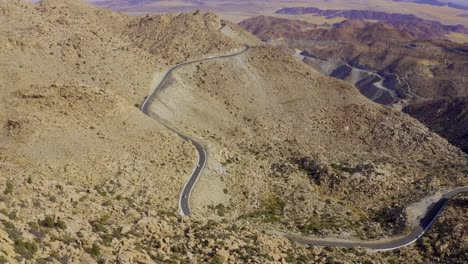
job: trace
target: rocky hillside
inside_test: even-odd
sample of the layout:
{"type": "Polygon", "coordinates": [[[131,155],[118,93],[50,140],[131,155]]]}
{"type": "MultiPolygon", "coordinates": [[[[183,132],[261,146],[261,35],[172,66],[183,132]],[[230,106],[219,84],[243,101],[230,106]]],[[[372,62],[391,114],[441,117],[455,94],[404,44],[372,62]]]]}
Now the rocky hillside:
{"type": "MultiPolygon", "coordinates": [[[[180,70],[175,74],[173,82],[162,92],[153,109],[174,126],[183,128],[184,133],[191,134],[207,145],[210,155],[207,173],[202,177],[194,197],[194,205],[199,214],[210,216],[214,214],[239,221],[260,222],[265,229],[286,230],[319,236],[341,236],[375,238],[404,230],[407,223],[401,210],[418,196],[423,197],[426,189],[445,183],[439,182],[448,161],[441,157],[453,152],[461,153],[408,116],[381,107],[363,98],[353,87],[342,82],[321,76],[280,49],[263,47],[252,49],[238,58],[194,65],[180,70]],[[438,175],[437,180],[428,175],[438,175]],[[345,197],[357,197],[350,201],[345,197]]],[[[450,178],[463,185],[466,181],[466,155],[455,154],[461,157],[457,165],[453,164],[455,178],[450,178]]]]}
{"type": "MultiPolygon", "coordinates": [[[[369,102],[352,86],[342,81],[322,76],[280,49],[260,46],[257,38],[213,14],[198,12],[138,17],[125,15],[94,7],[78,0],[45,0],[35,4],[20,0],[0,2],[0,150],[0,263],[285,263],[375,262],[384,263],[428,261],[439,256],[416,246],[390,253],[308,247],[294,243],[271,232],[277,230],[315,235],[370,238],[394,234],[406,229],[409,224],[403,211],[404,207],[434,192],[466,183],[466,156],[416,121],[402,114],[369,102]],[[228,53],[241,48],[246,44],[255,47],[238,57],[202,63],[185,67],[176,72],[151,109],[170,124],[202,140],[209,153],[208,166],[193,194],[193,217],[181,217],[176,214],[179,192],[196,164],[196,153],[194,147],[139,111],[139,105],[169,66],[182,61],[228,53]]],[[[449,216],[462,212],[455,204],[449,216]]],[[[459,233],[447,231],[446,235],[459,239],[459,233]]],[[[450,243],[445,252],[458,252],[450,243]]],[[[449,218],[452,227],[458,218],[449,218]]]]}
{"type": "Polygon", "coordinates": [[[314,30],[318,28],[318,26],[314,24],[303,21],[297,20],[293,20],[277,18],[265,16],[259,16],[241,22],[239,25],[246,30],[252,33],[256,36],[262,40],[266,40],[274,38],[278,38],[282,37],[286,38],[291,37],[295,37],[307,30],[314,30]]]}
{"type": "Polygon", "coordinates": [[[324,16],[328,18],[342,17],[349,19],[353,19],[376,20],[393,26],[402,31],[406,31],[416,38],[439,38],[443,37],[450,32],[455,32],[468,34],[468,29],[461,25],[444,25],[437,21],[425,20],[411,14],[388,13],[380,11],[362,10],[331,10],[333,9],[324,10],[313,7],[290,7],[281,9],[276,12],[278,14],[294,15],[309,14],[324,16]]]}
{"type": "Polygon", "coordinates": [[[360,20],[347,20],[330,26],[309,24],[296,24],[299,21],[266,17],[255,17],[239,23],[242,27],[255,34],[263,40],[272,44],[301,50],[305,51],[304,55],[330,62],[342,61],[342,65],[337,63],[331,72],[344,64],[360,69],[376,73],[385,78],[385,85],[399,94],[402,99],[432,98],[437,99],[449,96],[454,97],[465,96],[467,92],[468,81],[465,77],[467,63],[463,56],[468,46],[440,40],[422,40],[414,39],[408,32],[399,30],[391,25],[380,23],[371,23],[360,20]],[[284,30],[289,24],[294,25],[296,30],[284,30]]]}
{"type": "Polygon", "coordinates": [[[318,25],[298,20],[277,18],[275,17],[257,16],[246,20],[239,23],[240,26],[265,41],[272,40],[279,38],[296,40],[311,41],[338,41],[361,42],[371,43],[374,42],[401,42],[410,41],[414,39],[409,33],[399,30],[391,25],[380,23],[371,23],[360,20],[348,20],[332,25],[318,25]]]}
{"type": "MultiPolygon", "coordinates": [[[[389,105],[405,106],[430,100],[437,100],[454,99],[468,95],[468,81],[465,77],[468,73],[468,63],[465,57],[468,46],[441,40],[417,40],[411,34],[392,25],[381,23],[371,23],[360,20],[347,20],[331,26],[299,23],[295,20],[280,19],[268,17],[255,17],[239,23],[242,27],[255,34],[263,40],[273,45],[284,46],[302,51],[301,58],[305,62],[322,73],[345,80],[355,85],[368,98],[378,103],[389,105]],[[294,25],[295,30],[285,30],[289,24],[294,25]]],[[[466,144],[466,138],[455,139],[448,137],[450,141],[461,147],[466,144]]],[[[444,136],[452,133],[451,125],[445,132],[439,126],[435,131],[444,136]]],[[[464,131],[467,127],[457,122],[457,130],[464,131]]],[[[420,120],[432,128],[428,117],[420,120]]],[[[433,121],[439,123],[445,123],[444,119],[433,121]]],[[[440,109],[436,108],[429,112],[436,112],[440,109]]],[[[435,105],[426,103],[426,107],[435,105]]],[[[414,115],[418,120],[421,115],[414,115]]]]}
{"type": "Polygon", "coordinates": [[[468,256],[466,252],[468,252],[468,242],[466,230],[468,229],[467,221],[468,211],[466,205],[468,202],[468,195],[460,195],[448,204],[447,209],[441,216],[438,224],[427,233],[427,235],[417,242],[417,247],[423,255],[426,255],[425,259],[430,263],[465,263],[468,256]],[[451,237],[443,235],[448,233],[452,234],[451,237]]]}
{"type": "Polygon", "coordinates": [[[468,97],[459,97],[461,98],[435,100],[414,104],[406,107],[404,111],[420,120],[428,126],[432,130],[438,133],[448,139],[453,144],[460,147],[464,151],[468,153],[468,97]]]}

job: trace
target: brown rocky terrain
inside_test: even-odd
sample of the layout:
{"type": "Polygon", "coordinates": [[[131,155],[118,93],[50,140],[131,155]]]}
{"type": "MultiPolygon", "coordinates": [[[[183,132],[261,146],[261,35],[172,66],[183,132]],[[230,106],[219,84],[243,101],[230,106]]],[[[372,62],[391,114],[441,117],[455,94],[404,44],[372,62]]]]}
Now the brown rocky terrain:
{"type": "Polygon", "coordinates": [[[450,202],[446,210],[439,219],[439,224],[429,231],[426,237],[417,242],[417,247],[421,252],[424,259],[430,263],[465,263],[468,256],[466,252],[468,251],[467,228],[467,217],[468,213],[467,209],[468,197],[467,195],[461,195],[450,202]],[[446,236],[446,234],[453,234],[450,236],[446,236]]]}
{"type": "MultiPolygon", "coordinates": [[[[251,32],[264,41],[273,40],[278,38],[308,41],[346,41],[353,42],[364,41],[369,43],[381,41],[384,42],[390,41],[395,42],[399,41],[404,42],[414,39],[410,34],[400,31],[391,25],[380,23],[372,23],[361,20],[348,20],[332,25],[318,25],[298,20],[262,16],[258,16],[241,22],[239,25],[250,32],[251,32]]],[[[353,54],[348,55],[353,57],[353,54]]]]}
{"type": "Polygon", "coordinates": [[[449,140],[453,144],[460,147],[463,151],[468,152],[468,97],[459,97],[461,98],[449,99],[442,99],[419,103],[408,106],[404,109],[404,111],[415,117],[425,124],[431,129],[449,140]]]}
{"type": "Polygon", "coordinates": [[[311,14],[325,16],[328,18],[341,17],[349,19],[376,20],[391,25],[401,31],[404,31],[416,38],[439,38],[443,37],[450,32],[455,32],[468,34],[468,29],[461,25],[444,25],[437,21],[425,20],[418,17],[412,14],[388,13],[387,12],[368,10],[336,10],[330,9],[324,10],[314,7],[292,7],[288,8],[284,8],[276,11],[277,14],[296,15],[311,14]]]}
{"type": "MultiPolygon", "coordinates": [[[[351,10],[377,11],[389,14],[395,13],[406,14],[411,14],[426,20],[437,21],[445,25],[452,25],[461,24],[468,27],[468,19],[460,15],[463,10],[459,9],[455,5],[462,6],[466,4],[465,0],[452,0],[450,5],[421,5],[419,1],[367,0],[341,0],[337,1],[325,0],[289,0],[286,2],[283,0],[199,0],[195,1],[187,0],[173,0],[169,1],[163,0],[86,0],[96,5],[122,12],[134,14],[160,13],[185,12],[199,10],[215,12],[224,18],[237,23],[252,17],[263,15],[268,16],[273,16],[281,18],[288,18],[288,15],[274,13],[278,10],[287,7],[292,8],[308,6],[317,8],[321,10],[342,10],[346,11],[351,10]]],[[[326,14],[322,15],[318,14],[301,14],[293,17],[301,20],[318,24],[327,23],[331,24],[339,22],[345,19],[340,17],[328,18],[326,14]]]]}
{"type": "MultiPolygon", "coordinates": [[[[326,212],[334,217],[322,219],[332,229],[344,226],[341,219],[358,234],[364,236],[375,236],[384,231],[379,228],[369,233],[361,229],[383,208],[390,208],[396,200],[401,205],[415,198],[415,193],[410,191],[434,184],[428,177],[445,161],[439,159],[429,145],[437,144],[442,147],[444,141],[429,135],[428,130],[404,114],[378,107],[364,98],[350,85],[322,77],[283,52],[269,48],[254,48],[244,58],[216,63],[204,63],[180,73],[175,77],[177,81],[162,92],[153,110],[176,127],[187,127],[186,134],[193,134],[208,145],[212,160],[209,168],[213,172],[202,178],[200,186],[207,185],[210,191],[199,191],[194,200],[200,206],[207,206],[219,199],[224,200],[232,215],[242,218],[258,218],[289,226],[295,223],[295,228],[311,231],[303,226],[312,226],[309,217],[316,212],[326,212]],[[270,213],[263,211],[263,206],[275,197],[281,197],[281,210],[270,213]],[[421,166],[413,171],[410,167],[400,165],[401,160],[412,160],[414,155],[422,157],[421,166]],[[413,180],[407,181],[397,176],[404,172],[413,180]],[[363,207],[344,197],[354,197],[363,207]],[[253,180],[251,175],[264,175],[258,180],[253,180]],[[376,194],[381,198],[379,203],[375,203],[376,194]],[[366,184],[362,185],[361,176],[366,178],[366,184]],[[302,113],[300,118],[290,113],[302,113]],[[404,198],[406,193],[412,193],[410,197],[404,198]],[[223,194],[224,189],[233,191],[223,194]]],[[[462,158],[459,164],[463,167],[466,161],[462,158]]],[[[463,172],[460,176],[461,185],[465,176],[463,172]]],[[[317,222],[317,227],[324,223],[317,222]]]]}
{"type": "MultiPolygon", "coordinates": [[[[0,2],[0,127],[0,262],[7,263],[284,263],[316,262],[367,263],[423,262],[441,257],[437,253],[415,245],[392,253],[307,247],[269,233],[279,229],[320,236],[378,237],[400,232],[407,227],[402,208],[429,194],[466,183],[466,156],[416,121],[403,114],[375,104],[362,97],[354,87],[342,81],[323,76],[293,58],[284,50],[259,46],[260,41],[237,26],[209,13],[194,12],[179,14],[133,17],[97,8],[76,0],[45,0],[37,4],[13,0],[0,2]],[[202,140],[209,152],[209,164],[193,194],[194,216],[184,218],[176,215],[179,191],[195,166],[196,153],[191,145],[139,111],[138,106],[170,65],[183,61],[226,53],[239,49],[245,44],[256,46],[239,57],[208,62],[180,69],[152,107],[167,122],[202,140]]],[[[454,203],[443,220],[451,224],[440,231],[450,242],[443,252],[459,255],[454,243],[463,238],[462,229],[455,227],[463,208],[454,203]]],[[[437,250],[437,235],[428,241],[437,250]]]]}
{"type": "MultiPolygon", "coordinates": [[[[270,44],[289,47],[304,51],[303,61],[324,74],[346,80],[357,86],[364,95],[378,103],[389,105],[401,105],[410,107],[414,104],[423,103],[426,110],[435,104],[425,102],[429,100],[457,100],[468,95],[468,81],[465,77],[468,73],[468,63],[466,56],[467,45],[458,44],[443,40],[421,40],[413,37],[409,32],[403,31],[392,25],[381,23],[372,23],[359,20],[348,20],[331,26],[307,24],[300,27],[299,21],[266,17],[256,17],[240,23],[241,26],[270,44]],[[288,24],[294,25],[296,30],[285,30],[288,24]]],[[[441,119],[434,119],[434,115],[424,118],[410,111],[408,113],[419,119],[451,142],[462,148],[466,143],[466,138],[459,135],[452,137],[453,130],[466,131],[466,124],[459,122],[443,128],[439,126],[435,128],[431,122],[442,124],[447,116],[438,115],[441,119]]],[[[434,108],[428,112],[437,112],[439,108],[434,108]]],[[[459,117],[452,115],[451,120],[459,117]]]]}

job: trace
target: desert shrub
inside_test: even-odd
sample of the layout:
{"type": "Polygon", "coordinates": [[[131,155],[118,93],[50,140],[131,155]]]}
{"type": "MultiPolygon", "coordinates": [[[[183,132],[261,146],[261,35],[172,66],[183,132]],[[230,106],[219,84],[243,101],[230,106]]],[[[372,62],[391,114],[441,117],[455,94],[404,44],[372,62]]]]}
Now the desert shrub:
{"type": "Polygon", "coordinates": [[[102,241],[105,246],[111,246],[112,241],[113,239],[113,235],[111,234],[103,234],[99,237],[101,237],[102,241]]]}
{"type": "Polygon", "coordinates": [[[96,256],[100,256],[101,254],[101,250],[99,244],[95,243],[91,246],[93,247],[89,250],[89,254],[96,257],[96,256]]]}
{"type": "Polygon", "coordinates": [[[46,216],[44,220],[40,221],[40,225],[44,227],[51,228],[55,227],[55,223],[53,217],[51,216],[46,216]]]}
{"type": "Polygon", "coordinates": [[[7,264],[8,263],[8,259],[7,261],[6,257],[2,256],[0,256],[0,264],[7,264]]]}
{"type": "Polygon", "coordinates": [[[280,221],[280,217],[283,213],[285,202],[282,198],[275,194],[271,194],[262,200],[261,207],[258,211],[241,216],[241,218],[258,218],[256,217],[262,218],[263,221],[267,223],[272,223],[280,221]]]}
{"type": "Polygon", "coordinates": [[[17,240],[15,243],[15,252],[20,255],[27,259],[29,259],[33,258],[33,256],[38,250],[38,246],[33,242],[21,240],[17,240]]]}
{"type": "Polygon", "coordinates": [[[9,238],[15,241],[21,238],[21,232],[17,229],[16,228],[12,222],[6,221],[1,222],[3,223],[5,230],[8,234],[9,238]]]}
{"type": "Polygon", "coordinates": [[[107,232],[108,229],[107,228],[105,225],[99,222],[95,222],[91,225],[93,226],[93,231],[98,232],[105,232],[103,233],[107,232]]]}
{"type": "Polygon", "coordinates": [[[228,210],[229,208],[224,206],[223,204],[220,204],[216,206],[217,213],[220,217],[224,217],[228,212],[228,210]]]}
{"type": "Polygon", "coordinates": [[[67,228],[66,223],[62,220],[58,219],[56,222],[52,216],[46,216],[44,220],[40,221],[39,222],[40,225],[47,228],[57,228],[63,230],[64,230],[67,228]]]}
{"type": "Polygon", "coordinates": [[[65,230],[67,227],[66,223],[62,220],[58,220],[55,224],[56,227],[60,229],[65,230]]]}
{"type": "Polygon", "coordinates": [[[6,216],[10,219],[12,220],[16,220],[17,218],[16,212],[12,211],[9,211],[5,209],[0,209],[0,213],[6,216]]]}
{"type": "Polygon", "coordinates": [[[406,216],[404,212],[404,207],[400,206],[396,206],[388,208],[383,208],[373,213],[371,217],[372,220],[379,223],[385,229],[392,232],[396,233],[404,230],[407,225],[407,221],[406,216]]]}
{"type": "Polygon", "coordinates": [[[168,211],[160,210],[158,213],[163,216],[175,217],[179,217],[178,216],[175,212],[171,211],[168,211]]]}
{"type": "Polygon", "coordinates": [[[111,200],[107,200],[109,201],[106,201],[101,204],[103,206],[107,206],[105,207],[112,205],[112,201],[111,200]]]}
{"type": "Polygon", "coordinates": [[[223,263],[219,257],[218,256],[214,256],[211,261],[210,264],[221,264],[223,263]]]}
{"type": "Polygon", "coordinates": [[[285,204],[284,200],[280,197],[278,195],[272,194],[273,195],[269,195],[266,199],[263,200],[262,205],[266,212],[273,215],[278,215],[282,214],[285,204]]]}
{"type": "Polygon", "coordinates": [[[5,191],[4,189],[4,194],[7,195],[13,193],[14,187],[13,183],[9,181],[6,184],[5,191]]]}
{"type": "Polygon", "coordinates": [[[102,196],[106,196],[107,194],[107,192],[100,186],[96,185],[94,188],[98,193],[99,194],[102,196]]]}

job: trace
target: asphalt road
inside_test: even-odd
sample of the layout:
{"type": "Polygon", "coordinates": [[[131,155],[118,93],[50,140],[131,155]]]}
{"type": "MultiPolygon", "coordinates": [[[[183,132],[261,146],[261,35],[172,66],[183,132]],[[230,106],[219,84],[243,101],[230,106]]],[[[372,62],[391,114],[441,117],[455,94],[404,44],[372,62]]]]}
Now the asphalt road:
{"type": "Polygon", "coordinates": [[[359,247],[382,251],[388,251],[404,247],[413,243],[423,236],[436,220],[447,204],[450,199],[460,193],[468,192],[468,186],[457,188],[450,191],[443,195],[441,199],[435,203],[431,205],[425,216],[421,219],[420,224],[408,234],[395,238],[391,238],[383,240],[367,241],[351,241],[324,239],[301,237],[292,235],[284,234],[284,236],[299,243],[317,246],[331,247],[355,248],[359,247]]]}
{"type": "MultiPolygon", "coordinates": [[[[355,248],[359,247],[382,251],[386,251],[401,248],[413,243],[426,233],[431,226],[448,203],[449,199],[460,193],[468,192],[468,186],[464,186],[450,191],[443,195],[441,199],[432,205],[426,214],[421,220],[419,226],[412,230],[409,234],[399,237],[382,240],[368,241],[349,241],[334,239],[325,239],[304,237],[287,234],[282,234],[293,241],[304,244],[327,247],[334,247],[355,248]]],[[[231,54],[186,62],[177,65],[171,68],[165,75],[160,82],[146,99],[141,107],[141,111],[152,118],[160,122],[184,140],[192,143],[196,148],[198,155],[198,162],[191,176],[180,193],[179,200],[179,214],[184,215],[190,215],[191,213],[189,200],[193,189],[206,164],[207,156],[207,152],[203,145],[190,137],[179,132],[167,125],[165,121],[149,111],[149,106],[154,100],[159,90],[163,88],[173,72],[180,67],[200,62],[237,56],[249,50],[250,46],[245,46],[243,50],[231,54]]]]}
{"type": "Polygon", "coordinates": [[[189,179],[182,190],[179,197],[179,214],[184,216],[185,215],[191,215],[190,204],[190,197],[193,189],[206,164],[207,157],[207,153],[203,145],[190,137],[179,132],[170,126],[156,115],[149,111],[149,107],[154,100],[157,94],[164,86],[174,71],[180,67],[205,61],[234,57],[239,55],[249,50],[250,46],[245,46],[241,51],[230,54],[218,56],[214,56],[202,59],[186,62],[176,65],[169,69],[160,82],[156,86],[141,106],[141,111],[150,117],[158,121],[176,134],[184,140],[192,143],[196,149],[198,154],[198,163],[189,179]]]}

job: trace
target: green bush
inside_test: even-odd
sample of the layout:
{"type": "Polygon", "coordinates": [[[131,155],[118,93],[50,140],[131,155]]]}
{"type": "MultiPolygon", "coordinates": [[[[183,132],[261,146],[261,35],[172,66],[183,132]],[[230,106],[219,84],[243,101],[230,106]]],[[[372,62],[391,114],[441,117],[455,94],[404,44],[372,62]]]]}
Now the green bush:
{"type": "Polygon", "coordinates": [[[13,183],[11,182],[7,182],[6,185],[6,189],[5,187],[4,194],[7,195],[13,193],[14,187],[13,183]]]}
{"type": "Polygon", "coordinates": [[[17,240],[15,243],[15,252],[27,259],[29,259],[33,258],[33,256],[38,250],[38,246],[33,242],[21,240],[17,240]]]}
{"type": "Polygon", "coordinates": [[[5,210],[4,212],[1,212],[10,219],[13,220],[17,220],[18,216],[17,218],[17,213],[15,211],[11,211],[9,212],[5,210]]]}
{"type": "Polygon", "coordinates": [[[91,246],[93,247],[91,248],[89,253],[93,256],[100,256],[101,254],[101,250],[99,244],[95,243],[91,246]]]}
{"type": "Polygon", "coordinates": [[[103,234],[99,237],[101,237],[102,241],[105,246],[109,246],[110,247],[112,243],[112,241],[114,237],[112,234],[103,234]]]}
{"type": "Polygon", "coordinates": [[[112,201],[110,200],[104,202],[103,201],[102,206],[108,206],[112,205],[112,201]]]}
{"type": "Polygon", "coordinates": [[[240,218],[262,218],[263,222],[270,223],[278,222],[281,220],[280,217],[283,213],[284,208],[285,204],[284,200],[276,194],[271,194],[262,201],[260,210],[247,214],[241,216],[240,218]]]}
{"type": "Polygon", "coordinates": [[[163,216],[175,217],[179,217],[178,216],[175,212],[171,211],[168,211],[160,210],[158,213],[163,216]]]}
{"type": "Polygon", "coordinates": [[[15,241],[21,238],[22,234],[17,228],[16,230],[16,228],[12,222],[6,221],[4,221],[2,222],[5,228],[5,230],[8,234],[9,238],[15,241]]]}
{"type": "Polygon", "coordinates": [[[281,215],[283,211],[285,204],[284,200],[280,197],[274,194],[273,194],[269,196],[263,201],[262,205],[266,212],[273,215],[281,215]]]}
{"type": "Polygon", "coordinates": [[[107,192],[100,186],[96,185],[94,188],[98,193],[99,194],[102,196],[106,196],[107,194],[107,192]]]}
{"type": "Polygon", "coordinates": [[[105,225],[99,222],[95,222],[91,225],[93,226],[93,231],[98,232],[107,232],[108,229],[107,228],[105,225]]]}
{"type": "Polygon", "coordinates": [[[55,227],[55,223],[53,217],[51,216],[46,216],[44,220],[40,221],[40,225],[44,227],[51,228],[55,227]]]}
{"type": "Polygon", "coordinates": [[[214,256],[211,261],[210,264],[221,264],[223,263],[219,257],[218,256],[214,256]]]}
{"type": "Polygon", "coordinates": [[[62,220],[58,220],[55,224],[56,227],[63,230],[67,229],[67,227],[66,223],[62,220]]]}
{"type": "Polygon", "coordinates": [[[334,257],[332,256],[330,256],[326,258],[326,263],[328,264],[332,264],[336,263],[334,257]]]}
{"type": "Polygon", "coordinates": [[[54,221],[54,218],[51,216],[46,216],[44,220],[40,221],[39,222],[40,225],[47,228],[58,228],[62,230],[65,230],[67,227],[66,223],[62,220],[58,219],[57,221],[54,221]]]}
{"type": "Polygon", "coordinates": [[[228,210],[229,208],[224,206],[223,204],[220,204],[215,207],[216,211],[217,209],[217,213],[220,217],[224,217],[228,212],[228,210]]]}

